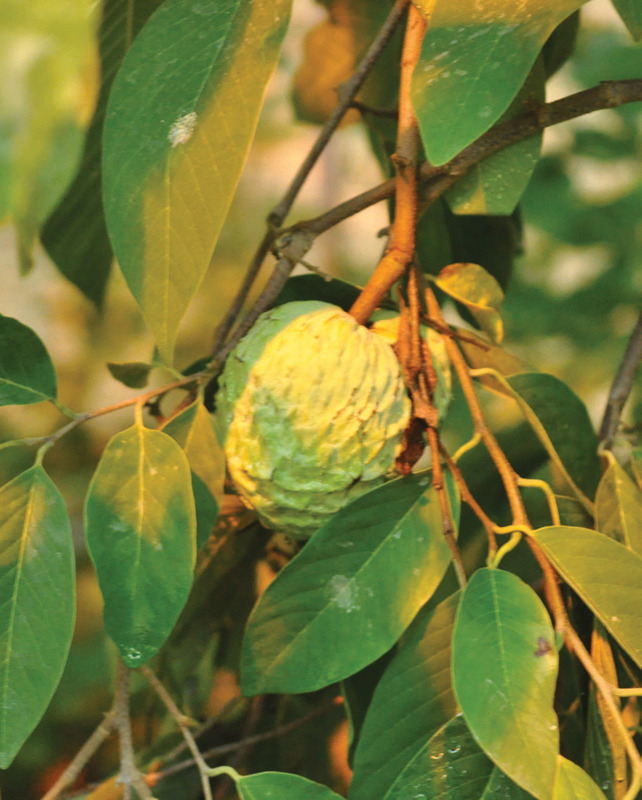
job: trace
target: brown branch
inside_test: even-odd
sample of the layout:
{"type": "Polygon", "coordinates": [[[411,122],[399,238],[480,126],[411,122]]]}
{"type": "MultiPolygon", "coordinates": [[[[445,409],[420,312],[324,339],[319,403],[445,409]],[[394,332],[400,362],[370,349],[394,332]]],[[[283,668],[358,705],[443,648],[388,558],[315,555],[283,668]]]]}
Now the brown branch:
{"type": "Polygon", "coordinates": [[[642,312],[639,317],[629,340],[622,359],[610,389],[609,395],[600,429],[599,437],[602,449],[607,450],[611,449],[618,427],[622,411],[631,391],[637,369],[642,358],[642,312]]]}
{"type": "Polygon", "coordinates": [[[395,185],[395,216],[391,232],[390,242],[383,258],[351,309],[350,314],[361,324],[365,323],[384,295],[403,274],[413,257],[415,245],[415,233],[417,213],[417,163],[420,140],[418,124],[413,109],[410,94],[412,75],[420,55],[422,43],[427,23],[416,7],[410,5],[401,62],[398,126],[396,152],[393,157],[396,172],[395,185]]]}
{"type": "Polygon", "coordinates": [[[232,304],[217,329],[211,351],[212,359],[218,353],[234,324],[244,304],[265,259],[278,235],[278,230],[283,223],[306,179],[348,110],[350,109],[358,92],[391,38],[405,11],[409,0],[397,0],[375,39],[349,80],[342,85],[338,104],[325,124],[311,149],[287,189],[283,197],[268,216],[268,228],[254,256],[243,281],[232,304]]]}

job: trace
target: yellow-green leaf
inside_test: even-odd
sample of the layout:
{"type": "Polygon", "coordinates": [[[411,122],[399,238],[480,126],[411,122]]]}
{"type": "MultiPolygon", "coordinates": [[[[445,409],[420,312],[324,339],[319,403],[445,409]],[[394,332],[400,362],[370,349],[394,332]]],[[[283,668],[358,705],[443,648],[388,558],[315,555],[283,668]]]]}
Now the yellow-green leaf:
{"type": "Polygon", "coordinates": [[[553,800],[605,800],[605,796],[590,776],[576,764],[562,756],[558,756],[557,770],[553,800]]]}
{"type": "Polygon", "coordinates": [[[501,342],[503,335],[503,325],[500,313],[505,295],[496,279],[479,265],[470,263],[455,263],[444,268],[434,279],[437,286],[448,295],[464,305],[495,344],[501,342]]]}
{"type": "Polygon", "coordinates": [[[614,460],[604,474],[600,482],[596,495],[597,528],[603,533],[642,555],[642,492],[621,466],[614,460]]]}
{"type": "Polygon", "coordinates": [[[207,269],[252,140],[265,87],[275,65],[289,18],[291,0],[167,0],[152,16],[131,47],[116,78],[108,106],[103,141],[103,178],[106,220],[111,241],[126,280],[156,338],[161,357],[171,363],[179,323],[207,269]]]}
{"type": "Polygon", "coordinates": [[[84,128],[93,112],[96,85],[95,3],[90,0],[28,0],[5,0],[0,6],[0,220],[10,216],[18,226],[21,263],[24,270],[31,265],[31,249],[39,226],[55,205],[72,176],[81,151],[84,128]]]}

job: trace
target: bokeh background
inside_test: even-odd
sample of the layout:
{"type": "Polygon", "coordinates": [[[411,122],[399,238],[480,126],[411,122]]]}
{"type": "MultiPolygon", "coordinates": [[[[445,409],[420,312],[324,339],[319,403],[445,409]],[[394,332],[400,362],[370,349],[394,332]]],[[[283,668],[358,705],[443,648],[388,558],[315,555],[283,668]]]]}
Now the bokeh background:
{"type": "MultiPolygon", "coordinates": [[[[642,287],[642,107],[636,104],[616,110],[602,111],[546,131],[542,157],[523,200],[523,248],[508,290],[505,308],[506,347],[536,367],[562,378],[584,399],[597,426],[613,374],[640,311],[642,287]]],[[[79,562],[77,627],[68,666],[50,709],[9,770],[0,776],[4,800],[29,800],[40,796],[97,724],[111,701],[112,655],[103,633],[100,596],[83,544],[82,505],[89,480],[109,436],[131,423],[131,409],[97,418],[63,439],[46,456],[46,467],[66,498],[74,529],[79,562]]],[[[47,345],[57,369],[61,402],[78,411],[101,408],[133,394],[114,380],[105,366],[107,362],[149,361],[154,345],[118,270],[111,276],[104,311],[99,314],[77,289],[60,276],[40,247],[36,249],[35,267],[26,277],[19,276],[15,235],[9,226],[0,229],[0,313],[15,317],[34,329],[47,345]]],[[[302,59],[304,35],[326,15],[324,9],[312,0],[295,0],[292,24],[279,67],[269,87],[258,132],[209,272],[184,321],[178,342],[177,365],[183,368],[208,351],[215,328],[240,283],[245,268],[263,232],[266,215],[279,198],[317,134],[318,126],[297,121],[291,101],[293,76],[302,59]]],[[[584,7],[575,57],[550,81],[548,100],[608,79],[640,77],[642,57],[607,0],[592,0],[584,7]]],[[[337,133],[301,194],[291,219],[311,217],[380,181],[380,171],[359,125],[346,125],[337,133]]],[[[306,259],[327,273],[362,285],[379,258],[383,242],[376,234],[387,225],[386,209],[382,206],[365,211],[319,238],[306,259]]],[[[1,440],[45,434],[63,423],[53,406],[9,407],[0,411],[1,440]]],[[[2,484],[32,464],[32,450],[14,447],[0,454],[0,479],[2,484]]],[[[625,417],[630,430],[618,443],[623,452],[642,423],[642,399],[639,379],[625,417]]],[[[239,692],[232,677],[219,675],[209,702],[213,714],[239,692]]],[[[505,403],[490,399],[489,410],[496,426],[511,425],[516,413],[505,403]]],[[[102,775],[115,764],[115,750],[109,744],[91,769],[102,775]]]]}

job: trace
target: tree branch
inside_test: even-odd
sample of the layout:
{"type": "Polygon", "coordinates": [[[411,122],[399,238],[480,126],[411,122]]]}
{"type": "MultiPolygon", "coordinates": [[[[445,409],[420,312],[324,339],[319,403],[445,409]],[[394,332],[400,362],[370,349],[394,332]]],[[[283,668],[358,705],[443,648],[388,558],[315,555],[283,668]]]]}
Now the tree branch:
{"type": "Polygon", "coordinates": [[[613,381],[600,428],[599,437],[602,449],[610,451],[619,423],[621,414],[632,388],[636,372],[642,356],[642,313],[641,313],[629,340],[623,357],[613,381]]]}

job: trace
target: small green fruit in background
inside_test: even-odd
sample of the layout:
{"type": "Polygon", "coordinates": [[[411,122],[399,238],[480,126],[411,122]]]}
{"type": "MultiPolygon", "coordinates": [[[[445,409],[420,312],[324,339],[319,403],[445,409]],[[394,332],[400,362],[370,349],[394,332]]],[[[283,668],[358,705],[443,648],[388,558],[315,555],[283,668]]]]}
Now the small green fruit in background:
{"type": "Polygon", "coordinates": [[[308,538],[330,517],[347,503],[382,483],[392,473],[412,411],[401,369],[390,345],[381,337],[362,326],[339,307],[316,301],[287,303],[263,314],[227,359],[217,398],[217,415],[223,437],[230,476],[243,499],[255,509],[264,525],[302,539],[308,538]]]}

